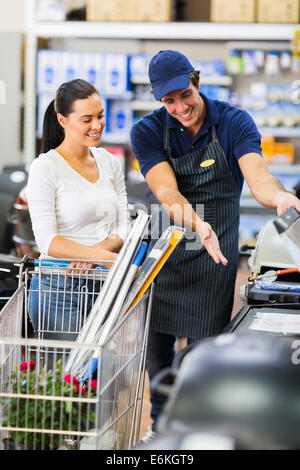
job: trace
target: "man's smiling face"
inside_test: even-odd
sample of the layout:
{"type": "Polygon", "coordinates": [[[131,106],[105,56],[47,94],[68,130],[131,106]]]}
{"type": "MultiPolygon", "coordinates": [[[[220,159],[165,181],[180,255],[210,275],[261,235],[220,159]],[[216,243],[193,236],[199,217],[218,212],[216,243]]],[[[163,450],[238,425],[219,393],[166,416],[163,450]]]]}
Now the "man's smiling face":
{"type": "Polygon", "coordinates": [[[187,88],[173,91],[164,96],[161,100],[170,115],[180,122],[183,127],[189,130],[198,129],[203,121],[204,103],[196,87],[190,81],[190,84],[187,88]]]}

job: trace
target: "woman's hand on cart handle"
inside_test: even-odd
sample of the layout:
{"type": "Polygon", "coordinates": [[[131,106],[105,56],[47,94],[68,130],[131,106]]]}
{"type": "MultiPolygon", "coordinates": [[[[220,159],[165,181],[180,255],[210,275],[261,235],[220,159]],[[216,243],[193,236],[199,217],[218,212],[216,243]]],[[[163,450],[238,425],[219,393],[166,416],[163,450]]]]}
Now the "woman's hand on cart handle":
{"type": "Polygon", "coordinates": [[[103,265],[109,268],[111,267],[111,262],[116,260],[118,254],[108,250],[102,248],[83,245],[79,243],[63,238],[65,237],[55,236],[52,240],[48,249],[48,256],[55,258],[70,259],[83,259],[85,263],[95,262],[95,260],[99,260],[101,265],[103,265]]]}
{"type": "Polygon", "coordinates": [[[68,265],[67,274],[73,273],[71,274],[89,274],[90,270],[94,268],[94,263],[82,262],[73,261],[75,262],[71,262],[69,266],[68,265]]]}
{"type": "MultiPolygon", "coordinates": [[[[94,268],[95,263],[91,263],[87,260],[83,262],[81,261],[74,261],[70,263],[67,270],[67,274],[89,274],[90,270],[94,268]]],[[[112,267],[112,262],[116,259],[118,255],[117,253],[109,252],[107,250],[99,249],[95,249],[95,259],[101,260],[101,266],[107,267],[108,269],[112,267]]]]}

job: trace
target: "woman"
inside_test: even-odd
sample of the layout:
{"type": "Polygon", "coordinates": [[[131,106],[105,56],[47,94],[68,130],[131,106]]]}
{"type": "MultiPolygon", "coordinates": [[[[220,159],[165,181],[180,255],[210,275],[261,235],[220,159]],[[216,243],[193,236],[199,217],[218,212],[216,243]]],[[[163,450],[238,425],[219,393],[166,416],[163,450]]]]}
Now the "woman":
{"type": "MultiPolygon", "coordinates": [[[[101,260],[108,265],[117,258],[118,253],[128,232],[129,224],[129,216],[125,184],[120,165],[116,158],[103,149],[97,147],[100,143],[105,123],[103,106],[98,92],[92,85],[80,78],[61,85],[56,93],[55,99],[49,104],[44,117],[41,155],[31,164],[26,191],[34,235],[42,257],[48,257],[70,259],[83,259],[87,262],[71,262],[67,273],[80,274],[78,277],[43,274],[40,291],[45,292],[40,301],[38,296],[39,279],[37,275],[33,276],[30,291],[29,302],[29,314],[35,331],[47,330],[43,338],[75,339],[76,335],[65,332],[79,331],[84,319],[78,319],[78,312],[82,303],[82,292],[100,289],[100,285],[81,276],[82,272],[86,273],[94,266],[88,260],[101,260]],[[69,292],[67,296],[62,292],[69,292]],[[53,295],[47,294],[50,290],[53,295]]],[[[88,303],[87,312],[91,306],[92,294],[83,300],[88,303]]]]}

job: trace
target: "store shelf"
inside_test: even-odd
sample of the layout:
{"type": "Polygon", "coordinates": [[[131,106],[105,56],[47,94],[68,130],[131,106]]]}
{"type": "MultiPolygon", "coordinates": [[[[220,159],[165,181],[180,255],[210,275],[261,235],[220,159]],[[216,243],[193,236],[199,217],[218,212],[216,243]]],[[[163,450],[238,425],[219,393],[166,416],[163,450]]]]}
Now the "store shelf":
{"type": "Polygon", "coordinates": [[[300,127],[289,127],[279,126],[277,127],[263,127],[259,128],[259,132],[263,135],[267,135],[266,136],[270,135],[276,137],[296,138],[300,138],[300,127]]]}
{"type": "Polygon", "coordinates": [[[271,208],[265,207],[261,205],[254,199],[249,199],[249,200],[241,198],[240,203],[240,209],[241,213],[251,215],[261,214],[262,215],[267,215],[271,214],[276,213],[276,210],[271,208]]]}
{"type": "Polygon", "coordinates": [[[106,94],[105,97],[106,99],[111,100],[132,100],[133,96],[134,96],[132,91],[127,91],[122,94],[118,95],[119,94],[106,94]]]}
{"type": "Polygon", "coordinates": [[[268,168],[271,173],[275,175],[280,174],[286,174],[299,175],[299,179],[300,177],[300,164],[288,165],[281,164],[283,165],[279,165],[273,164],[275,165],[268,165],[268,168]]]}
{"type": "Polygon", "coordinates": [[[132,39],[162,39],[185,40],[222,40],[226,41],[231,40],[264,40],[289,41],[293,36],[293,32],[300,26],[296,24],[263,24],[249,23],[211,23],[175,22],[163,23],[99,22],[71,22],[42,22],[30,25],[28,32],[37,37],[52,38],[57,37],[97,38],[132,39]]]}
{"type": "Polygon", "coordinates": [[[137,111],[152,111],[161,107],[163,103],[155,101],[139,100],[134,100],[136,101],[132,101],[131,106],[132,110],[137,111]]]}
{"type": "MultiPolygon", "coordinates": [[[[200,80],[202,85],[213,85],[226,86],[230,86],[232,83],[232,77],[226,75],[222,75],[218,76],[219,75],[211,76],[202,76],[201,74],[200,80]]],[[[135,85],[150,85],[150,82],[148,76],[137,76],[133,75],[130,79],[131,83],[135,85]]]]}
{"type": "MultiPolygon", "coordinates": [[[[189,22],[136,23],[132,22],[92,22],[80,21],[50,22],[34,22],[37,0],[26,0],[26,23],[25,46],[26,51],[25,74],[25,89],[24,100],[26,104],[24,116],[24,160],[29,163],[35,154],[36,104],[36,57],[39,38],[101,39],[121,39],[144,40],[205,41],[284,41],[288,46],[296,28],[299,29],[300,25],[294,24],[205,23],[189,22]]],[[[212,78],[202,77],[200,83],[225,86],[231,86],[231,77],[212,78]]],[[[156,105],[147,103],[146,108],[144,103],[137,102],[133,105],[136,110],[146,111],[155,109],[156,105]]],[[[123,143],[124,139],[117,134],[116,136],[104,136],[105,141],[113,143],[117,138],[119,143],[123,143]]]]}
{"type": "Polygon", "coordinates": [[[129,142],[129,133],[124,133],[110,132],[112,133],[107,132],[109,133],[104,133],[101,139],[101,143],[104,144],[110,143],[111,144],[128,144],[129,142]]]}
{"type": "MultiPolygon", "coordinates": [[[[281,42],[274,38],[273,40],[263,41],[229,41],[227,45],[228,50],[252,50],[273,51],[283,51],[290,50],[286,43],[281,41],[281,42]]],[[[296,24],[294,29],[298,29],[296,24]]]]}

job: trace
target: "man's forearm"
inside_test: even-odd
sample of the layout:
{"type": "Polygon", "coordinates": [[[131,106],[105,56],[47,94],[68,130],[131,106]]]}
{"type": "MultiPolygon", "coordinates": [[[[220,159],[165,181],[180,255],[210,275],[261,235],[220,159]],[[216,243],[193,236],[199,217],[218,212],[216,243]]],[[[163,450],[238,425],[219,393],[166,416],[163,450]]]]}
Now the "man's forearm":
{"type": "Polygon", "coordinates": [[[251,192],[257,201],[264,206],[269,207],[276,208],[277,204],[278,196],[283,195],[288,193],[277,178],[271,175],[266,176],[268,177],[258,178],[256,181],[255,186],[251,188],[251,192]]]}
{"type": "Polygon", "coordinates": [[[170,217],[177,224],[195,232],[197,232],[203,221],[193,208],[186,198],[178,191],[173,190],[169,189],[162,189],[164,190],[158,191],[156,195],[161,204],[163,208],[170,217]]]}

